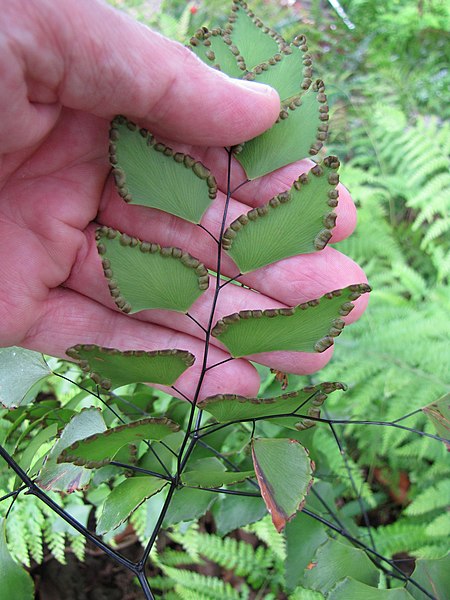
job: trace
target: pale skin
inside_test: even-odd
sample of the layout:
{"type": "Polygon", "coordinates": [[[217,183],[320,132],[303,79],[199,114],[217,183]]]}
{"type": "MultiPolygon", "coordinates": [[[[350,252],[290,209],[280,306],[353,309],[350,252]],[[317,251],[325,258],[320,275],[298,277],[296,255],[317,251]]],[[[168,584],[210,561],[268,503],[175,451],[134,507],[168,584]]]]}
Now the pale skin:
{"type": "MultiPolygon", "coordinates": [[[[178,348],[191,351],[197,358],[196,364],[179,379],[176,386],[191,398],[197,382],[203,350],[203,331],[184,315],[150,310],[130,317],[118,312],[110,298],[95,246],[94,235],[96,224],[108,225],[144,240],[185,249],[214,270],[217,246],[201,228],[156,210],[125,204],[114,189],[107,157],[109,120],[121,113],[143,125],[165,142],[202,160],[215,174],[222,192],[226,190],[226,147],[250,139],[271,126],[280,111],[277,93],[264,85],[239,83],[205,66],[188,49],[153,32],[97,0],[14,0],[0,0],[0,279],[0,346],[18,345],[63,358],[68,347],[78,343],[90,343],[122,349],[146,349],[178,348]]],[[[244,309],[290,306],[318,297],[331,290],[366,281],[362,268],[332,247],[323,251],[284,260],[242,277],[241,281],[260,293],[228,284],[221,293],[215,318],[244,309]]],[[[304,160],[240,188],[231,200],[228,222],[290,187],[294,179],[310,167],[304,160]]],[[[256,370],[248,361],[240,358],[208,371],[199,397],[220,393],[257,394],[259,380],[256,370]]],[[[281,352],[259,355],[258,361],[284,372],[309,374],[323,367],[332,356],[332,348],[320,354],[281,352]]],[[[355,209],[347,190],[339,184],[338,220],[331,242],[336,242],[350,235],[356,223],[355,209]]],[[[202,224],[218,236],[225,195],[221,193],[203,217],[202,224]]],[[[209,315],[213,285],[191,308],[190,313],[205,326],[209,315]]],[[[229,355],[213,341],[208,364],[225,360],[229,355]]],[[[353,322],[365,310],[367,296],[359,298],[346,321],[353,322]]],[[[242,168],[234,161],[232,168],[233,188],[245,179],[242,168]]],[[[222,270],[228,277],[238,274],[235,265],[226,257],[222,270]]]]}

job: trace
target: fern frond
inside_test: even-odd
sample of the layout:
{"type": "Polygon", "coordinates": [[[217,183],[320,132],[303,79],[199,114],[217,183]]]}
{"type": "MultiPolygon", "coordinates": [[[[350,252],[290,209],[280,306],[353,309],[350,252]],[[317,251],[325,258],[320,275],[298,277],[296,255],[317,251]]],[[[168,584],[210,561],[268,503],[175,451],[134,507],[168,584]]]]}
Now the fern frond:
{"type": "Polygon", "coordinates": [[[6,528],[8,544],[11,553],[17,561],[29,567],[30,567],[30,560],[27,541],[28,537],[28,531],[25,520],[19,512],[17,511],[11,512],[6,522],[6,528]]]}
{"type": "Polygon", "coordinates": [[[244,530],[251,532],[262,541],[279,560],[284,561],[286,558],[286,541],[284,535],[281,535],[277,532],[269,515],[268,515],[261,520],[245,527],[244,530]]]}
{"type": "Polygon", "coordinates": [[[398,553],[406,551],[414,555],[416,550],[426,545],[432,544],[433,540],[425,535],[423,525],[404,520],[400,520],[390,525],[379,527],[372,532],[377,549],[380,553],[386,556],[391,556],[398,553]]]}
{"type": "MultiPolygon", "coordinates": [[[[245,577],[250,585],[256,589],[263,583],[267,576],[268,571],[273,567],[275,558],[272,552],[262,546],[254,549],[252,545],[246,542],[237,540],[230,538],[223,538],[213,535],[201,533],[196,533],[196,548],[203,557],[218,564],[220,567],[233,570],[236,575],[240,577],[245,577]]],[[[161,556],[161,561],[165,563],[164,556],[161,556]]]]}
{"type": "Polygon", "coordinates": [[[436,559],[441,558],[448,553],[448,543],[446,540],[445,542],[437,543],[429,545],[425,545],[420,548],[414,552],[415,557],[425,559],[436,559]]]}
{"type": "Polygon", "coordinates": [[[150,578],[150,584],[152,589],[160,590],[166,592],[173,589],[174,585],[174,581],[169,578],[169,577],[158,575],[150,578]]]}
{"type": "Polygon", "coordinates": [[[193,523],[181,533],[178,527],[170,535],[171,539],[176,542],[179,543],[191,558],[194,563],[197,563],[201,560],[200,555],[202,550],[198,530],[199,528],[198,523],[193,523]]]}
{"type": "MultiPolygon", "coordinates": [[[[439,219],[430,224],[423,238],[421,245],[422,248],[426,248],[432,242],[438,238],[445,235],[450,228],[450,217],[443,215],[443,219],[439,219]]],[[[417,219],[413,226],[416,227],[417,219]]]]}
{"type": "Polygon", "coordinates": [[[176,584],[177,593],[179,593],[180,587],[196,592],[200,589],[202,594],[206,595],[207,600],[247,600],[249,597],[249,588],[243,583],[240,590],[233,588],[229,583],[225,583],[217,578],[202,575],[196,572],[170,567],[162,566],[164,573],[170,577],[176,584]]]}
{"type": "Polygon", "coordinates": [[[60,564],[64,565],[66,564],[65,549],[65,532],[54,531],[51,524],[47,524],[47,525],[44,531],[44,539],[49,549],[54,557],[60,564]]]}
{"type": "Polygon", "coordinates": [[[450,536],[450,512],[446,512],[440,515],[430,523],[426,527],[425,532],[431,537],[437,537],[450,536]]]}
{"type": "Polygon", "coordinates": [[[74,554],[79,561],[83,562],[85,558],[86,541],[85,537],[79,534],[75,533],[69,533],[67,535],[70,546],[74,554]]]}
{"type": "Polygon", "coordinates": [[[314,442],[316,448],[323,458],[328,467],[344,486],[346,493],[349,497],[356,497],[359,493],[369,507],[375,507],[376,503],[371,488],[364,480],[360,469],[348,454],[346,456],[348,468],[350,469],[351,475],[356,488],[356,494],[350,479],[346,465],[335,441],[330,431],[326,431],[323,426],[317,430],[314,442]]]}
{"type": "Polygon", "coordinates": [[[45,525],[45,518],[37,503],[29,503],[29,511],[27,521],[28,534],[26,540],[30,554],[37,563],[41,563],[43,558],[43,539],[42,532],[45,525]]]}
{"type": "Polygon", "coordinates": [[[173,596],[182,600],[213,600],[217,597],[214,595],[209,595],[197,590],[197,591],[190,589],[186,588],[179,584],[175,585],[175,592],[176,596],[173,596]]]}
{"type": "Polygon", "coordinates": [[[320,592],[300,587],[299,587],[289,596],[289,600],[323,600],[324,596],[320,592]]]}
{"type": "Polygon", "coordinates": [[[447,508],[450,495],[450,479],[439,481],[433,486],[426,489],[416,497],[412,503],[405,509],[405,515],[412,516],[420,515],[441,508],[447,508]]]}
{"type": "Polygon", "coordinates": [[[159,555],[159,561],[167,566],[175,566],[197,564],[201,564],[204,562],[200,560],[195,561],[189,553],[181,551],[179,551],[169,548],[166,548],[163,553],[159,555]]]}

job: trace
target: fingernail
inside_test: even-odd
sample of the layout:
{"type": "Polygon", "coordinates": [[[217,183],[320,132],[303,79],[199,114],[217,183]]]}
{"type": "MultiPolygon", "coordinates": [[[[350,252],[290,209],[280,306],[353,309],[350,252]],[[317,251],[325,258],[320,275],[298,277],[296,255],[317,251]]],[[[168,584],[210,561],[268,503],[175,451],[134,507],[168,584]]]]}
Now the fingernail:
{"type": "Polygon", "coordinates": [[[275,89],[267,85],[255,82],[248,81],[242,80],[233,80],[233,84],[242,89],[253,92],[253,93],[266,96],[278,94],[275,89]]]}

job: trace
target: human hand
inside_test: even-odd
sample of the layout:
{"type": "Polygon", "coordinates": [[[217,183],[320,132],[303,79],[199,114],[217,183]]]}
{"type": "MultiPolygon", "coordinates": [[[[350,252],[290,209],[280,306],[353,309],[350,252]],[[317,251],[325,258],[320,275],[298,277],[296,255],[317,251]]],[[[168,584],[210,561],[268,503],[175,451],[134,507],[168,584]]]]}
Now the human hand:
{"type": "MultiPolygon", "coordinates": [[[[196,354],[198,362],[181,377],[176,385],[188,396],[192,394],[198,378],[203,347],[202,332],[187,316],[161,311],[146,311],[130,317],[119,313],[110,298],[95,246],[93,221],[166,246],[180,246],[214,270],[216,248],[210,236],[197,226],[159,211],[123,203],[108,176],[107,135],[110,119],[117,113],[125,114],[177,149],[194,155],[213,171],[223,191],[226,177],[226,154],[223,148],[258,135],[276,120],[280,105],[276,92],[256,84],[236,82],[205,66],[187,49],[156,34],[95,0],[68,0],[58,4],[53,0],[41,0],[39,4],[18,0],[12,4],[2,0],[0,16],[2,71],[0,138],[0,241],[2,288],[0,292],[0,345],[19,345],[64,358],[66,348],[79,342],[123,349],[147,349],[180,348],[196,354]]],[[[222,290],[215,318],[244,309],[291,306],[353,283],[366,281],[360,267],[331,247],[321,252],[290,258],[242,277],[241,282],[261,293],[231,285],[222,290]]],[[[303,161],[241,187],[230,205],[228,222],[287,188],[309,164],[303,161]]],[[[255,396],[260,381],[252,364],[242,359],[229,362],[207,372],[200,397],[224,392],[255,396]]],[[[332,348],[320,354],[278,352],[257,356],[260,362],[290,373],[310,373],[322,367],[331,357],[332,348]]],[[[355,210],[347,191],[341,185],[338,218],[332,242],[350,235],[355,223],[355,210]]],[[[201,223],[217,236],[225,197],[220,193],[201,223]]],[[[204,325],[210,311],[212,286],[191,308],[190,313],[204,325]]],[[[245,179],[242,168],[235,162],[232,169],[233,188],[245,179]]],[[[217,347],[211,347],[210,364],[224,360],[228,355],[217,347]]],[[[367,300],[361,297],[347,321],[355,320],[363,311],[367,300]]],[[[224,259],[223,274],[237,275],[231,259],[224,259]]]]}

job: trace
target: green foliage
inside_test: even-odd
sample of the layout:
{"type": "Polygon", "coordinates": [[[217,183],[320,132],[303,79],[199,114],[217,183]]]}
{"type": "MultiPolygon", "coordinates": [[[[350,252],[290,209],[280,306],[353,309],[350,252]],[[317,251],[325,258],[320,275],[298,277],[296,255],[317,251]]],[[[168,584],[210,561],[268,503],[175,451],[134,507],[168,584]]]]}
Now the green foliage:
{"type": "MultiPolygon", "coordinates": [[[[26,566],[31,567],[31,559],[40,564],[44,558],[44,553],[48,550],[55,559],[62,564],[66,563],[65,556],[67,550],[71,549],[80,561],[84,559],[86,541],[83,536],[77,534],[70,528],[63,527],[59,518],[48,507],[37,502],[35,497],[20,495],[15,502],[11,511],[5,521],[7,538],[10,552],[15,559],[26,566]]],[[[91,507],[85,504],[80,496],[72,496],[64,500],[53,494],[52,498],[82,522],[86,523],[91,507]]],[[[0,515],[5,516],[7,507],[6,503],[1,503],[0,508],[0,515]]],[[[1,488],[0,495],[5,490],[1,488]]]]}
{"type": "Polygon", "coordinates": [[[350,577],[346,577],[343,581],[337,583],[327,596],[331,600],[346,600],[350,598],[364,598],[368,600],[412,600],[412,596],[404,589],[381,589],[369,586],[350,577]]]}
{"type": "Polygon", "coordinates": [[[113,490],[104,503],[102,512],[97,525],[97,533],[100,535],[107,533],[116,528],[126,520],[143,502],[162,489],[168,483],[162,479],[149,476],[142,476],[125,479],[113,490]]]}
{"type": "Polygon", "coordinates": [[[249,179],[255,179],[302,158],[310,154],[316,154],[322,146],[319,135],[327,132],[326,125],[322,125],[320,117],[324,116],[328,119],[327,113],[321,113],[321,104],[325,104],[326,98],[322,81],[318,80],[311,88],[299,96],[280,112],[280,118],[271,129],[256,138],[246,143],[237,155],[237,159],[242,165],[249,179]],[[321,131],[321,127],[326,131],[321,131]]]}
{"type": "MultiPolygon", "coordinates": [[[[168,548],[157,556],[157,563],[168,577],[163,583],[170,586],[174,586],[177,593],[183,593],[185,588],[190,589],[192,584],[196,579],[195,574],[187,575],[188,571],[182,569],[181,575],[175,575],[180,568],[187,565],[201,565],[208,561],[227,571],[231,570],[242,582],[239,586],[241,594],[248,594],[248,589],[259,590],[264,586],[270,584],[270,588],[275,592],[282,584],[282,578],[280,574],[282,569],[282,561],[273,548],[260,544],[255,548],[250,542],[228,538],[222,538],[216,535],[199,532],[197,527],[190,527],[187,531],[170,533],[171,539],[183,546],[184,551],[175,553],[168,548]]],[[[208,599],[218,588],[217,578],[205,577],[201,589],[208,599]]],[[[270,523],[275,548],[279,546],[281,538],[270,523]]],[[[221,588],[223,593],[227,593],[226,588],[221,588]]]]}
{"type": "Polygon", "coordinates": [[[321,165],[317,165],[307,174],[301,175],[294,183],[290,191],[281,194],[271,199],[269,203],[254,209],[236,219],[224,233],[222,245],[228,252],[243,273],[297,254],[314,252],[323,248],[331,237],[337,214],[331,210],[337,203],[337,192],[335,188],[337,177],[332,168],[338,168],[339,162],[330,157],[321,165]],[[274,226],[284,235],[277,237],[270,235],[274,226]],[[308,218],[304,217],[308,211],[308,218]]]}
{"type": "Polygon", "coordinates": [[[242,586],[240,590],[234,589],[231,585],[220,580],[218,578],[205,576],[195,572],[178,568],[162,566],[163,572],[176,582],[175,590],[179,593],[181,589],[184,595],[187,590],[192,591],[193,595],[183,596],[194,598],[194,594],[198,599],[197,590],[202,590],[201,594],[205,600],[247,600],[249,595],[247,586],[242,586]]]}
{"type": "Polygon", "coordinates": [[[1,528],[0,543],[0,557],[1,571],[0,582],[2,589],[2,594],[5,594],[9,597],[18,597],[22,600],[31,600],[33,597],[33,585],[30,577],[10,556],[6,542],[4,519],[0,523],[1,528]]]}
{"type": "Polygon", "coordinates": [[[88,484],[91,477],[91,473],[83,467],[70,464],[57,464],[57,460],[62,451],[76,441],[81,440],[88,436],[104,432],[106,428],[104,421],[99,411],[93,409],[89,410],[85,410],[75,415],[63,430],[57,442],[53,447],[46,459],[45,463],[40,471],[38,479],[39,485],[44,489],[70,493],[77,489],[84,489],[88,484]]]}
{"type": "Polygon", "coordinates": [[[119,309],[130,314],[144,310],[158,308],[186,312],[189,307],[208,287],[209,279],[207,270],[198,260],[176,248],[162,248],[157,244],[144,243],[125,234],[121,234],[110,228],[97,228],[97,249],[102,258],[103,271],[108,280],[110,293],[119,309]]]}
{"type": "Polygon", "coordinates": [[[69,356],[76,360],[81,368],[90,376],[92,380],[106,390],[114,389],[127,384],[144,381],[169,385],[175,382],[184,370],[194,363],[195,357],[189,352],[177,350],[158,350],[153,352],[135,351],[127,351],[121,352],[115,349],[105,348],[93,345],[83,345],[79,344],[67,350],[69,356]]]}
{"type": "Polygon", "coordinates": [[[16,408],[23,403],[32,400],[33,396],[30,392],[32,392],[34,386],[51,374],[51,372],[43,358],[40,354],[21,348],[14,347],[10,348],[0,348],[0,405],[9,408],[16,408]]]}
{"type": "Polygon", "coordinates": [[[351,576],[362,582],[372,586],[376,586],[378,582],[379,576],[378,570],[363,551],[334,540],[329,539],[323,545],[319,547],[313,559],[311,569],[307,571],[304,579],[306,587],[328,594],[336,584],[336,582],[347,576],[351,576]]]}
{"type": "MultiPolygon", "coordinates": [[[[414,579],[424,587],[433,581],[433,593],[437,596],[438,600],[443,600],[448,592],[450,581],[450,572],[449,568],[450,560],[450,555],[448,554],[439,560],[432,561],[422,560],[417,561],[415,569],[413,573],[414,579]]],[[[416,600],[423,600],[425,594],[420,590],[409,584],[407,588],[416,600]]]]}
{"type": "Polygon", "coordinates": [[[218,423],[228,423],[234,421],[250,421],[254,419],[273,420],[276,424],[301,430],[315,425],[314,421],[307,418],[278,416],[279,415],[294,414],[298,413],[315,418],[320,417],[320,408],[330,393],[346,388],[340,382],[327,382],[316,386],[311,386],[273,398],[262,397],[250,398],[234,395],[219,395],[206,398],[198,403],[199,408],[205,410],[211,414],[218,423]]]}
{"type": "Polygon", "coordinates": [[[264,500],[272,517],[273,523],[278,531],[283,530],[286,524],[304,504],[306,496],[313,481],[312,477],[313,465],[308,456],[308,451],[299,443],[295,440],[289,439],[276,439],[254,438],[252,442],[252,453],[256,476],[264,500]]]}
{"type": "Polygon", "coordinates": [[[62,451],[58,458],[59,463],[70,462],[90,468],[98,468],[110,462],[125,445],[136,444],[144,440],[160,440],[178,430],[178,426],[168,419],[164,418],[148,418],[118,426],[99,433],[94,434],[73,443],[62,451]]]}
{"type": "Polygon", "coordinates": [[[178,216],[194,223],[198,223],[207,208],[216,197],[217,187],[215,179],[204,165],[188,155],[177,153],[163,144],[156,141],[146,129],[138,129],[136,124],[122,117],[117,117],[111,122],[110,139],[110,159],[117,188],[119,193],[125,201],[158,209],[178,216]]]}
{"type": "Polygon", "coordinates": [[[348,315],[354,307],[352,301],[358,299],[361,295],[370,291],[370,287],[365,284],[355,284],[341,290],[330,291],[322,297],[287,309],[248,310],[226,316],[219,320],[212,330],[212,335],[220,340],[235,358],[265,352],[281,350],[289,350],[301,352],[323,352],[333,344],[333,338],[339,336],[344,327],[344,322],[340,317],[348,315]]]}
{"type": "MultiPolygon", "coordinates": [[[[450,126],[436,118],[417,118],[415,122],[408,123],[401,111],[377,106],[371,119],[365,122],[363,127],[355,130],[355,156],[350,164],[364,169],[364,173],[358,173],[364,191],[386,202],[389,208],[391,223],[395,227],[406,219],[410,224],[409,238],[417,233],[421,251],[431,259],[438,282],[448,278],[450,266],[449,223],[450,204],[449,143],[450,126]],[[371,134],[367,138],[368,128],[371,134]]],[[[417,267],[420,275],[423,270],[422,264],[418,263],[419,253],[417,248],[411,248],[411,240],[398,238],[405,231],[401,227],[391,232],[404,244],[407,260],[417,267]]]]}

